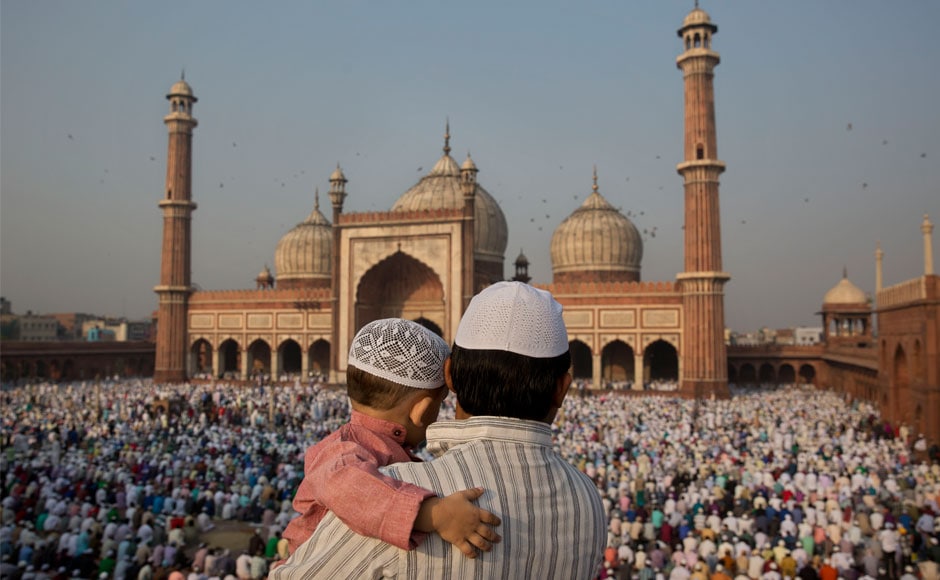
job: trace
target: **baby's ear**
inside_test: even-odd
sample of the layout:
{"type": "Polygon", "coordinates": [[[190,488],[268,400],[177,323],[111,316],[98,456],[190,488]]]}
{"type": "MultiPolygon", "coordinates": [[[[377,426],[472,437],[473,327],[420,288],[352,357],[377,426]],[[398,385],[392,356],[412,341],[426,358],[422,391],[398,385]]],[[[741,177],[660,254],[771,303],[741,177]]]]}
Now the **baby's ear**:
{"type": "Polygon", "coordinates": [[[440,404],[437,394],[437,389],[426,391],[416,398],[409,413],[409,417],[412,423],[420,428],[431,422],[426,419],[434,404],[440,404]]]}

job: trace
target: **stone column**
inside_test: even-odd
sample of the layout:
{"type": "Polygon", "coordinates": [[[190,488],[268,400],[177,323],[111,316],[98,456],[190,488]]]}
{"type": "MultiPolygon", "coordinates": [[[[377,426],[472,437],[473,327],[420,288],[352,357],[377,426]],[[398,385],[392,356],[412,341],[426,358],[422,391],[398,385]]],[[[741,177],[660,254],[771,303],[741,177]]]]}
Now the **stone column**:
{"type": "Polygon", "coordinates": [[[245,381],[248,380],[248,366],[249,352],[247,348],[246,348],[241,351],[241,369],[240,367],[241,380],[245,381]]]}
{"type": "Polygon", "coordinates": [[[279,379],[280,367],[280,354],[279,350],[272,350],[271,355],[271,367],[270,365],[271,382],[277,381],[279,379]]]}
{"type": "Polygon", "coordinates": [[[212,355],[212,376],[213,380],[217,378],[220,374],[219,363],[219,349],[217,348],[213,348],[212,355]]]}
{"type": "Polygon", "coordinates": [[[922,223],[921,230],[923,234],[924,242],[924,272],[925,276],[934,275],[934,270],[932,248],[932,235],[933,225],[928,218],[928,214],[924,214],[924,218],[922,223]]]}
{"type": "Polygon", "coordinates": [[[643,390],[644,386],[644,358],[642,352],[638,353],[635,352],[634,357],[634,381],[633,390],[643,390]]]}
{"type": "Polygon", "coordinates": [[[592,388],[597,390],[602,388],[602,378],[601,374],[602,370],[601,354],[592,353],[592,377],[593,383],[592,388]]]}

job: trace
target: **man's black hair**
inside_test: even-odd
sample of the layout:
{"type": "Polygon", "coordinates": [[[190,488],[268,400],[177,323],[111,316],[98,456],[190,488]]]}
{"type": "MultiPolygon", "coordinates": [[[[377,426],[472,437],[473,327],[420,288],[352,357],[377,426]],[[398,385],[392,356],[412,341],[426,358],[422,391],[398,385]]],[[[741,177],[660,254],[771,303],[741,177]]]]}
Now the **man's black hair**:
{"type": "Polygon", "coordinates": [[[558,379],[566,374],[570,367],[570,355],[568,351],[556,357],[548,358],[535,358],[500,350],[474,350],[462,348],[455,344],[451,353],[451,376],[455,393],[462,409],[472,415],[502,416],[530,420],[544,420],[548,414],[557,385],[558,379]]]}

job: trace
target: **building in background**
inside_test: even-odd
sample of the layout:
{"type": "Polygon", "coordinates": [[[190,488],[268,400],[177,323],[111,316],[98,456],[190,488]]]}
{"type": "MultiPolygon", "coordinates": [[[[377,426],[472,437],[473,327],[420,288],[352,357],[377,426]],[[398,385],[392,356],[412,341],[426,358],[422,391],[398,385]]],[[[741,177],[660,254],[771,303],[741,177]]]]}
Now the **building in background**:
{"type": "Polygon", "coordinates": [[[798,338],[795,345],[763,343],[745,345],[739,342],[729,348],[729,378],[737,384],[762,383],[811,383],[843,393],[847,397],[868,400],[878,405],[884,418],[895,425],[906,424],[916,433],[924,433],[932,442],[940,442],[940,293],[940,277],[933,272],[932,224],[925,214],[921,226],[923,239],[924,275],[883,288],[882,266],[884,253],[879,246],[876,251],[875,303],[843,273],[842,279],[825,294],[820,314],[823,322],[822,329],[807,329],[813,338],[821,332],[822,342],[807,345],[798,338]]]}
{"type": "MultiPolygon", "coordinates": [[[[469,156],[461,165],[451,157],[449,125],[445,131],[443,154],[426,174],[386,211],[355,213],[343,212],[349,180],[338,165],[329,178],[330,219],[320,211],[319,193],[315,192],[312,212],[279,240],[274,257],[274,273],[266,265],[254,279],[254,288],[231,290],[195,290],[190,283],[190,215],[196,207],[191,195],[193,107],[197,100],[191,87],[182,78],[169,91],[167,186],[160,204],[164,218],[159,297],[155,380],[173,382],[192,377],[226,377],[236,379],[322,375],[337,383],[345,380],[347,348],[356,331],[371,320],[394,316],[419,321],[452,342],[461,315],[474,293],[503,278],[508,225],[500,205],[477,179],[479,169],[469,156]]],[[[676,167],[684,182],[685,216],[685,271],[672,281],[641,281],[642,239],[633,223],[602,196],[596,169],[587,199],[556,227],[551,243],[553,283],[543,285],[564,305],[576,378],[592,387],[666,385],[690,396],[728,396],[724,324],[723,286],[730,276],[722,270],[718,179],[726,166],[717,157],[713,77],[720,56],[711,47],[717,27],[702,9],[691,10],[678,30],[681,52],[676,62],[683,75],[685,95],[684,157],[676,167]]],[[[527,259],[516,259],[514,280],[529,280],[527,259]]]]}

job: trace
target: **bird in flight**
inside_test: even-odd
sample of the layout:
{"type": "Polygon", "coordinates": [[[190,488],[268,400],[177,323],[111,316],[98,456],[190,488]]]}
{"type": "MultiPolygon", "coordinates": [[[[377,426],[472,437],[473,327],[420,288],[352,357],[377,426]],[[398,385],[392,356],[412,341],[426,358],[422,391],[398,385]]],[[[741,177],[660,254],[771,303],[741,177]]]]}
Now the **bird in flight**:
{"type": "Polygon", "coordinates": [[[851,131],[853,129],[853,125],[851,122],[847,124],[847,131],[851,131]]]}

